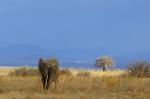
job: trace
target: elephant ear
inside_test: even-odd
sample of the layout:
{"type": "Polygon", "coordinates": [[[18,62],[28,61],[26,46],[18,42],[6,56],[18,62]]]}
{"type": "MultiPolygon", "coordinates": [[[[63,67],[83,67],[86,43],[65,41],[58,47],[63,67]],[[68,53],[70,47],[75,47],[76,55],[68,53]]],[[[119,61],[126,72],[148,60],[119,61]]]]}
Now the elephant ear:
{"type": "Polygon", "coordinates": [[[42,57],[41,59],[40,57],[39,61],[43,61],[42,57]]]}
{"type": "Polygon", "coordinates": [[[44,59],[40,58],[38,64],[39,69],[40,69],[43,62],[43,60],[44,59]]]}
{"type": "Polygon", "coordinates": [[[49,63],[49,65],[51,68],[55,68],[56,64],[54,63],[49,63]]]}
{"type": "Polygon", "coordinates": [[[41,58],[39,60],[39,64],[41,64],[45,62],[45,60],[41,58]]]}
{"type": "Polygon", "coordinates": [[[59,65],[58,60],[56,59],[51,59],[50,58],[49,63],[56,63],[54,64],[59,65]]]}

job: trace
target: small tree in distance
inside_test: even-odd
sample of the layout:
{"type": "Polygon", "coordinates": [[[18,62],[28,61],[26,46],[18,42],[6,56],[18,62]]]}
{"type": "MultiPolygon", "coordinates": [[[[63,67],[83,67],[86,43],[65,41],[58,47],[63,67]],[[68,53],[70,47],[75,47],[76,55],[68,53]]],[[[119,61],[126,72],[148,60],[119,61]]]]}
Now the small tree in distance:
{"type": "Polygon", "coordinates": [[[106,67],[111,66],[113,65],[113,61],[111,57],[107,56],[105,56],[98,58],[96,61],[96,66],[98,67],[102,67],[104,72],[105,70],[106,72],[106,67]]]}

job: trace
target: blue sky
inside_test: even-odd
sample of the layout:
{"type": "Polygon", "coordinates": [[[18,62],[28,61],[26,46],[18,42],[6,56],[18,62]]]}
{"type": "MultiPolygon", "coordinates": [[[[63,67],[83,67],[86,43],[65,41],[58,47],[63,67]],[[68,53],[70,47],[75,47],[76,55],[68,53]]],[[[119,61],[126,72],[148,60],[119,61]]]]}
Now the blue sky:
{"type": "Polygon", "coordinates": [[[100,48],[112,50],[116,50],[130,52],[142,52],[150,50],[150,5],[150,0],[0,0],[0,47],[16,44],[33,44],[48,49],[56,49],[79,48],[100,48]]]}

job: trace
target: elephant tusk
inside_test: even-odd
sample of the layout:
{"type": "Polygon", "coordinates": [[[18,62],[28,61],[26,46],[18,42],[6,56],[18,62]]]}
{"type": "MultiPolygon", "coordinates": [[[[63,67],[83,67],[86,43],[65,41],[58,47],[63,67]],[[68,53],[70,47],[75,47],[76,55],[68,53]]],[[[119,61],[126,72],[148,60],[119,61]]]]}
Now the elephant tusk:
{"type": "Polygon", "coordinates": [[[46,88],[48,84],[48,74],[46,77],[46,88]]]}

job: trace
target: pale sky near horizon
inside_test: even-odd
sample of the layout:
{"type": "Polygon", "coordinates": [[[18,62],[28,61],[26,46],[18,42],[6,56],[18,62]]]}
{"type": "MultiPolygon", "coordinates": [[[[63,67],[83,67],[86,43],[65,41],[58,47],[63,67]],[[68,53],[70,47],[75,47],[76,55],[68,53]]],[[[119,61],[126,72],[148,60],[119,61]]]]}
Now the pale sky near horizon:
{"type": "Polygon", "coordinates": [[[133,51],[141,52],[150,50],[150,5],[150,0],[0,0],[0,47],[17,44],[32,44],[37,45],[44,48],[51,49],[80,48],[101,48],[113,50],[119,50],[129,52],[135,52],[133,51]]]}

